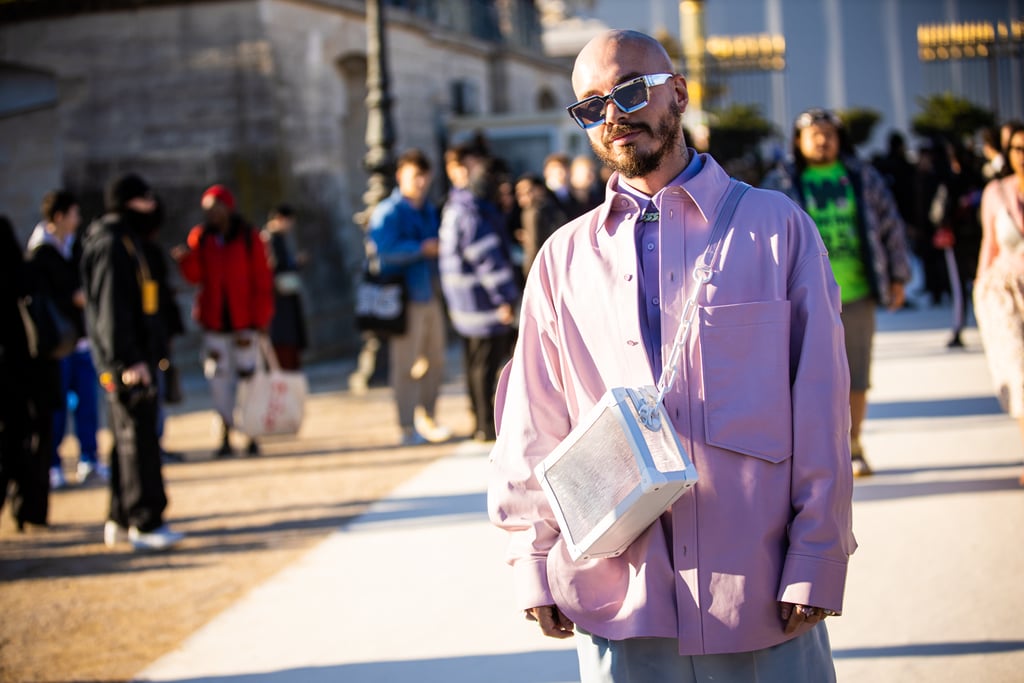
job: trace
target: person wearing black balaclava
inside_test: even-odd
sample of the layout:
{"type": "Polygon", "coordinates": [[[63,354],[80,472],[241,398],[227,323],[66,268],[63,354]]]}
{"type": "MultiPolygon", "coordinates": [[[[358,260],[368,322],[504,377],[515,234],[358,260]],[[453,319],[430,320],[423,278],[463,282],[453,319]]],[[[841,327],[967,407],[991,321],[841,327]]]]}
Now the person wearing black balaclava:
{"type": "Polygon", "coordinates": [[[86,298],[86,324],[100,381],[108,400],[114,447],[111,457],[109,515],[104,528],[104,541],[109,548],[126,539],[137,550],[163,550],[179,542],[184,537],[163,522],[167,501],[161,469],[160,449],[157,434],[157,370],[164,346],[159,319],[159,287],[145,256],[144,241],[158,223],[157,201],[148,183],[135,173],[118,176],[107,188],[105,200],[107,213],[89,227],[84,241],[81,269],[86,298]]]}

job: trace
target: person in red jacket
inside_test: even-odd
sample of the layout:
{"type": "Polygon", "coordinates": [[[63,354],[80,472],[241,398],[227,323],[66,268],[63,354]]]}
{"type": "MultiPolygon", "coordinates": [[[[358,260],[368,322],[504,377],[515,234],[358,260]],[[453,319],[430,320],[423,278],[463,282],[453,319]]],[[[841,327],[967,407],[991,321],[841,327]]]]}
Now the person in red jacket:
{"type": "MultiPolygon", "coordinates": [[[[273,312],[273,282],[263,242],[256,229],[236,213],[233,194],[224,185],[213,185],[203,193],[201,203],[205,220],[190,231],[186,246],[173,251],[182,275],[187,281],[199,285],[192,315],[204,331],[203,349],[204,373],[209,381],[214,405],[223,422],[222,443],[215,456],[226,457],[233,453],[229,437],[233,422],[233,412],[238,379],[252,374],[259,359],[259,335],[267,331],[273,312]]],[[[259,449],[256,440],[250,435],[247,454],[258,455],[259,449]]]]}

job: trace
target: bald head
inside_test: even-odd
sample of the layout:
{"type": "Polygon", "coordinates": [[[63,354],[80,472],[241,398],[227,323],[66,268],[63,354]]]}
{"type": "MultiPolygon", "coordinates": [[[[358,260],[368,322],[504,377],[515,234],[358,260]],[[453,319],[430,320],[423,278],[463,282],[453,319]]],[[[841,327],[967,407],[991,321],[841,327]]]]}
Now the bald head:
{"type": "Polygon", "coordinates": [[[580,88],[591,79],[594,71],[606,71],[610,68],[628,63],[638,73],[648,73],[673,72],[673,63],[665,49],[655,38],[637,31],[616,29],[604,32],[596,36],[583,47],[576,59],[572,77],[573,89],[580,95],[580,88]]]}
{"type": "Polygon", "coordinates": [[[675,73],[671,58],[657,40],[643,33],[627,30],[611,30],[596,36],[579,52],[572,75],[573,88],[580,102],[572,107],[574,112],[586,111],[587,124],[574,116],[585,129],[593,150],[605,165],[629,180],[634,188],[652,196],[686,167],[688,152],[681,132],[681,118],[689,101],[685,78],[675,73]],[[614,92],[620,88],[630,88],[622,93],[627,100],[614,99],[614,92]]]}

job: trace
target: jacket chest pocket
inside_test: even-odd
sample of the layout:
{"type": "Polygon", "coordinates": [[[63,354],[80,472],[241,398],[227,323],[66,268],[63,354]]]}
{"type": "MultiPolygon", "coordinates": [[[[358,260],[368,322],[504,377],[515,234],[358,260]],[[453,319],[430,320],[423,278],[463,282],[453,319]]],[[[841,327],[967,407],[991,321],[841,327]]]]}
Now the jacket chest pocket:
{"type": "Polygon", "coordinates": [[[790,309],[788,301],[771,301],[702,308],[700,331],[705,437],[709,444],[775,463],[783,461],[792,454],[792,408],[789,357],[789,327],[790,309]]]}

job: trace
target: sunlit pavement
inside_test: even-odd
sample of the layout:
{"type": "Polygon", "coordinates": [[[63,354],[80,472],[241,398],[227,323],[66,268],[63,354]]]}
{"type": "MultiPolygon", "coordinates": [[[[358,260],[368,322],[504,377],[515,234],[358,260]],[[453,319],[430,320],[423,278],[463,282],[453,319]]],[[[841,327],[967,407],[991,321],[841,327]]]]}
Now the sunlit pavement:
{"type": "MultiPolygon", "coordinates": [[[[1021,681],[1024,669],[1024,536],[1024,493],[1017,484],[1024,452],[1015,422],[1002,413],[993,395],[976,328],[965,332],[966,349],[947,351],[949,309],[939,308],[880,314],[869,413],[862,441],[876,474],[855,484],[855,530],[860,546],[851,563],[844,616],[828,620],[839,680],[848,683],[978,681],[994,683],[1021,681]]],[[[451,454],[405,484],[358,521],[342,529],[205,626],[177,650],[149,666],[138,680],[241,683],[414,682],[562,683],[578,680],[572,642],[545,639],[511,604],[509,571],[502,561],[504,538],[487,524],[485,512],[486,446],[464,441],[451,446],[451,454]]]]}

